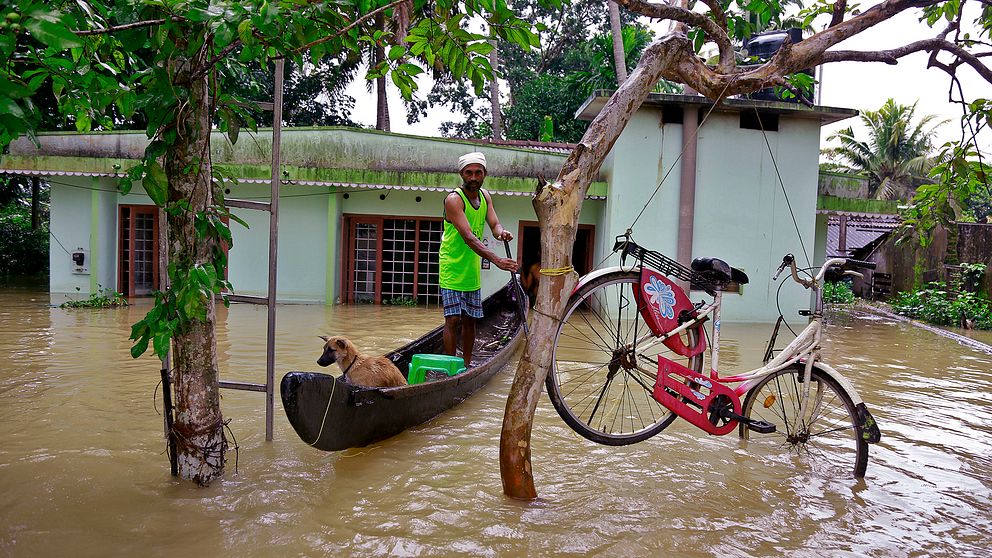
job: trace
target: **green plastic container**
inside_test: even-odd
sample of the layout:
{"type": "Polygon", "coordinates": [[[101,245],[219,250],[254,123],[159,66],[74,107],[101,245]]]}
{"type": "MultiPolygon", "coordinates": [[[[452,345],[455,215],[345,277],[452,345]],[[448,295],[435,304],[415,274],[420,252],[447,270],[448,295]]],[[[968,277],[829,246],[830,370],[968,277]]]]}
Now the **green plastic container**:
{"type": "Polygon", "coordinates": [[[466,369],[463,358],[448,355],[428,354],[414,354],[408,367],[408,375],[407,380],[410,385],[424,383],[428,371],[436,371],[441,372],[450,377],[465,371],[466,369]]]}

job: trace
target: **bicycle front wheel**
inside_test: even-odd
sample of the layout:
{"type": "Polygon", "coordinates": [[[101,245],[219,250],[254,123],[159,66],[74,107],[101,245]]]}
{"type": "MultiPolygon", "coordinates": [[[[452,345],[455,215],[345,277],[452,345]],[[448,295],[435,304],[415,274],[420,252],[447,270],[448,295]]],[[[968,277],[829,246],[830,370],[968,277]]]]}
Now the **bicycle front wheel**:
{"type": "MultiPolygon", "coordinates": [[[[639,347],[635,341],[650,331],[640,314],[634,294],[640,280],[639,271],[616,271],[598,278],[585,285],[570,297],[554,340],[553,365],[545,381],[548,395],[557,412],[572,429],[587,439],[601,444],[615,446],[636,443],[657,434],[677,417],[653,398],[659,354],[698,372],[702,369],[702,354],[689,358],[677,355],[653,337],[639,347]]],[[[689,347],[695,347],[703,328],[699,325],[684,332],[681,340],[689,347]]]]}
{"type": "Polygon", "coordinates": [[[868,457],[868,445],[861,437],[857,426],[857,412],[851,396],[833,379],[814,368],[811,374],[808,399],[805,411],[801,411],[804,383],[804,366],[798,365],[770,374],[748,392],[742,406],[742,413],[745,417],[770,422],[776,426],[776,433],[762,434],[751,432],[742,423],[739,430],[740,438],[748,440],[748,446],[770,454],[783,452],[801,459],[812,467],[829,474],[845,471],[858,479],[865,475],[868,457]]]}

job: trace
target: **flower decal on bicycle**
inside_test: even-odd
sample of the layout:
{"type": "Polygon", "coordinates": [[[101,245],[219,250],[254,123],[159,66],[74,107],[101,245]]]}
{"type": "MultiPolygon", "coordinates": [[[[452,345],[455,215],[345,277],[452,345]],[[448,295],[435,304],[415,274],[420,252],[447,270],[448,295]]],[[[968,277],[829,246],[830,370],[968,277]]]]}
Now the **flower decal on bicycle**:
{"type": "Polygon", "coordinates": [[[661,316],[668,319],[674,319],[674,306],[676,302],[675,294],[669,285],[660,281],[656,277],[651,276],[650,281],[642,287],[649,298],[650,304],[656,306],[661,316]]]}

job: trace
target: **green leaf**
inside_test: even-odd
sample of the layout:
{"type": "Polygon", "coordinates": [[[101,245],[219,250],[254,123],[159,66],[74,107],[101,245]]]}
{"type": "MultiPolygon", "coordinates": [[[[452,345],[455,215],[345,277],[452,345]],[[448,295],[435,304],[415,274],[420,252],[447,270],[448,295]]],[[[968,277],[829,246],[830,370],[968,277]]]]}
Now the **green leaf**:
{"type": "Polygon", "coordinates": [[[399,70],[400,69],[411,76],[415,76],[421,74],[424,70],[418,66],[410,63],[404,63],[399,66],[399,70]]]}
{"type": "Polygon", "coordinates": [[[486,55],[492,51],[494,47],[491,43],[487,42],[478,42],[470,44],[467,48],[467,52],[474,52],[482,55],[486,55]]]}
{"type": "Polygon", "coordinates": [[[123,93],[115,100],[115,104],[125,118],[129,119],[134,115],[137,96],[134,92],[128,91],[123,93]]]}
{"type": "Polygon", "coordinates": [[[0,97],[0,113],[9,114],[17,118],[24,119],[25,115],[20,106],[12,99],[4,97],[0,97]]]}
{"type": "Polygon", "coordinates": [[[77,36],[60,23],[44,19],[38,19],[38,12],[33,12],[25,24],[25,26],[34,38],[48,46],[60,50],[77,47],[82,47],[83,43],[77,36]]]}
{"type": "Polygon", "coordinates": [[[81,112],[76,114],[75,126],[78,132],[85,132],[91,129],[92,120],[90,115],[85,112],[81,112]]]}
{"type": "Polygon", "coordinates": [[[167,200],[168,181],[165,172],[156,160],[146,163],[145,174],[142,181],[142,184],[145,190],[154,203],[159,206],[164,206],[167,200]]]}
{"type": "Polygon", "coordinates": [[[407,51],[404,47],[400,45],[394,45],[389,49],[388,56],[389,60],[394,61],[399,59],[407,51]]]}
{"type": "Polygon", "coordinates": [[[155,334],[153,342],[154,353],[163,359],[170,349],[170,343],[172,335],[172,331],[168,329],[160,330],[155,334]]]}
{"type": "Polygon", "coordinates": [[[136,359],[146,352],[149,342],[149,338],[146,336],[144,336],[136,342],[131,348],[130,351],[132,358],[136,359]]]}

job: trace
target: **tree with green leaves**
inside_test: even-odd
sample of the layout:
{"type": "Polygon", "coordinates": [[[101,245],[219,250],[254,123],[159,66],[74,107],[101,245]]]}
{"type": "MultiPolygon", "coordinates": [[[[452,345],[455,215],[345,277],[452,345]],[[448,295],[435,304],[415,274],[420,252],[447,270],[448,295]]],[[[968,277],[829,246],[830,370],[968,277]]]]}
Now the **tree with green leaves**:
{"type": "Polygon", "coordinates": [[[507,128],[506,133],[507,138],[519,140],[539,140],[542,136],[542,131],[546,115],[552,118],[552,134],[548,141],[568,143],[574,143],[581,138],[588,124],[573,117],[574,113],[589,96],[586,92],[572,86],[567,78],[546,74],[523,84],[516,92],[513,103],[506,111],[507,128]]]}
{"type": "Polygon", "coordinates": [[[910,199],[918,186],[923,184],[930,169],[933,165],[933,140],[938,126],[942,124],[935,115],[925,115],[916,120],[916,104],[909,106],[900,105],[890,98],[877,111],[865,111],[859,116],[867,131],[867,139],[861,139],[852,127],[845,128],[831,135],[828,140],[838,140],[841,146],[823,150],[831,159],[846,163],[848,170],[868,176],[869,196],[878,199],[910,199]]]}
{"type": "MultiPolygon", "coordinates": [[[[595,33],[597,29],[606,29],[607,19],[601,4],[593,2],[565,1],[555,4],[550,4],[542,0],[513,1],[512,7],[522,18],[533,22],[541,32],[542,41],[538,46],[526,49],[510,41],[498,41],[500,77],[508,84],[507,98],[511,107],[523,85],[540,76],[549,75],[563,77],[568,69],[566,59],[572,51],[595,33]]],[[[440,131],[447,137],[485,138],[491,135],[492,108],[494,104],[491,98],[481,98],[464,85],[459,86],[440,75],[427,98],[431,106],[444,106],[450,108],[453,114],[461,115],[462,119],[441,122],[440,131]]],[[[510,123],[505,122],[508,139],[537,139],[537,137],[519,137],[509,134],[510,123]]],[[[414,114],[414,122],[426,113],[414,114]]],[[[508,108],[501,113],[509,118],[508,108]]]]}
{"type": "MultiPolygon", "coordinates": [[[[344,52],[337,56],[327,56],[316,64],[305,60],[300,66],[291,60],[286,60],[283,93],[284,104],[283,121],[287,126],[338,126],[361,127],[350,117],[355,105],[355,99],[347,93],[347,86],[360,75],[360,57],[351,52],[344,52]]],[[[223,79],[218,89],[245,100],[271,100],[274,95],[274,75],[270,68],[263,68],[256,64],[245,64],[229,59],[223,62],[228,66],[220,75],[223,79]]],[[[253,113],[257,126],[272,126],[272,111],[253,113]]]]}
{"type": "Polygon", "coordinates": [[[205,485],[223,472],[227,447],[220,404],[215,331],[215,298],[232,286],[225,280],[226,257],[221,245],[232,242],[226,219],[239,220],[224,206],[221,172],[211,164],[210,140],[213,121],[235,142],[241,129],[254,129],[253,103],[217,87],[233,64],[254,64],[267,69],[275,59],[288,58],[298,65],[332,59],[376,45],[391,45],[389,56],[370,71],[370,78],[388,75],[403,95],[410,96],[416,88],[415,77],[425,70],[415,61],[422,56],[430,66],[447,66],[456,80],[467,79],[479,92],[494,74],[485,55],[493,38],[511,40],[526,48],[538,41],[530,24],[515,17],[501,0],[397,0],[373,9],[368,0],[326,3],[303,0],[152,0],[105,3],[82,0],[48,3],[31,0],[1,0],[0,21],[6,23],[0,47],[0,148],[22,134],[33,135],[41,119],[35,98],[51,93],[57,101],[58,110],[81,131],[114,127],[121,118],[145,117],[148,143],[141,161],[128,170],[119,188],[125,193],[139,182],[154,203],[166,210],[168,229],[168,285],[155,295],[154,308],[132,328],[132,355],[137,358],[150,347],[161,358],[172,348],[176,418],[172,433],[180,477],[205,485]],[[380,29],[368,36],[358,26],[380,14],[391,16],[401,8],[423,14],[402,38],[380,29]],[[489,22],[490,36],[468,30],[473,17],[489,22]]]}
{"type": "MultiPolygon", "coordinates": [[[[600,89],[615,89],[619,80],[614,64],[613,41],[611,33],[607,31],[593,36],[563,52],[562,68],[571,68],[565,73],[547,72],[533,75],[528,79],[520,81],[513,92],[513,102],[506,110],[507,138],[521,140],[539,140],[545,116],[550,116],[553,123],[552,141],[572,143],[580,139],[588,124],[574,118],[575,112],[593,91],[600,89]]],[[[652,34],[646,28],[638,26],[626,26],[622,32],[625,60],[629,61],[632,70],[644,48],[651,42],[652,34]]]]}

